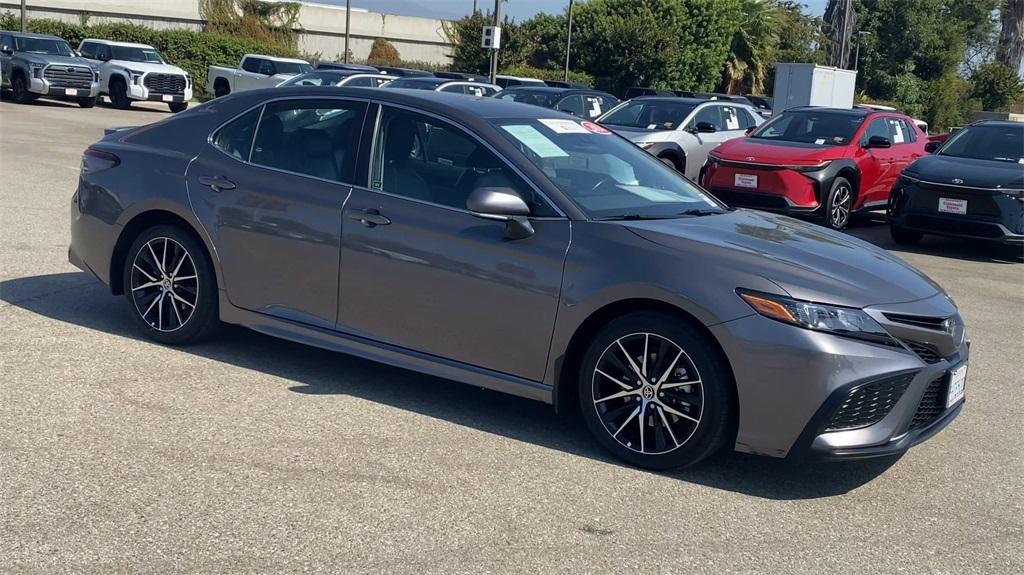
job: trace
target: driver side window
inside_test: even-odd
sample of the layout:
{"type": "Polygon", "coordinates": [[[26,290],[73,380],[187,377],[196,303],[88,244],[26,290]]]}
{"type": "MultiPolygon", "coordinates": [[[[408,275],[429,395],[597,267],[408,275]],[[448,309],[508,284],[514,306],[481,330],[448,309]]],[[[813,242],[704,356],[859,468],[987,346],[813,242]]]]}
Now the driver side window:
{"type": "Polygon", "coordinates": [[[260,75],[272,76],[276,73],[274,63],[268,60],[261,60],[258,72],[260,75]]]}
{"type": "Polygon", "coordinates": [[[889,139],[890,135],[886,118],[877,118],[871,122],[865,130],[864,134],[861,140],[861,145],[865,144],[869,141],[871,137],[877,136],[889,139]]]}
{"type": "Polygon", "coordinates": [[[721,131],[723,128],[721,114],[719,106],[712,105],[701,108],[696,114],[691,122],[686,127],[690,129],[696,129],[697,123],[706,122],[714,126],[716,131],[721,131]]]}

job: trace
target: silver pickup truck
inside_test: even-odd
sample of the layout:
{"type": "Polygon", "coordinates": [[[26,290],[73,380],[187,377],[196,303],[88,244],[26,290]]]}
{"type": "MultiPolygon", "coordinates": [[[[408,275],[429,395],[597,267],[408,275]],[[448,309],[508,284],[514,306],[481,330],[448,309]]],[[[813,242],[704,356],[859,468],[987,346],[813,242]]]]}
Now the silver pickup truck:
{"type": "Polygon", "coordinates": [[[100,88],[98,71],[87,61],[78,56],[62,37],[4,31],[0,33],[0,88],[11,91],[16,102],[29,103],[41,96],[45,97],[75,100],[82,108],[90,108],[95,105],[100,88]]]}
{"type": "Polygon", "coordinates": [[[219,97],[232,93],[255,89],[274,87],[296,76],[313,70],[311,65],[303,60],[254,54],[245,54],[236,69],[217,66],[209,66],[206,91],[219,97]]]}

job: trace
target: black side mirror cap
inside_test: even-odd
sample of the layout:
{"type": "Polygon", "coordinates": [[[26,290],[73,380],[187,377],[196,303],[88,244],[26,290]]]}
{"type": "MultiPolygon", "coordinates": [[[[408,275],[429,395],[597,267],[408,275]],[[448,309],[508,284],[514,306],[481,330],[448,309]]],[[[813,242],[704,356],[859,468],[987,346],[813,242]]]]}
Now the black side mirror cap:
{"type": "Polygon", "coordinates": [[[525,239],[532,236],[535,232],[528,218],[530,211],[529,207],[516,191],[507,187],[481,187],[474,190],[467,199],[466,208],[478,217],[506,222],[506,238],[514,240],[525,239]]]}
{"type": "Polygon", "coordinates": [[[933,153],[938,150],[941,146],[943,142],[935,141],[930,141],[926,143],[926,144],[924,149],[926,153],[933,153]]]}
{"type": "Polygon", "coordinates": [[[8,46],[2,46],[4,47],[0,47],[0,53],[2,53],[6,55],[13,55],[14,52],[12,48],[8,46]]]}
{"type": "Polygon", "coordinates": [[[871,136],[868,141],[864,146],[866,148],[890,148],[892,144],[888,138],[881,136],[871,136]]]}
{"type": "Polygon", "coordinates": [[[713,133],[717,131],[715,126],[709,122],[698,122],[695,127],[697,133],[713,133]]]}

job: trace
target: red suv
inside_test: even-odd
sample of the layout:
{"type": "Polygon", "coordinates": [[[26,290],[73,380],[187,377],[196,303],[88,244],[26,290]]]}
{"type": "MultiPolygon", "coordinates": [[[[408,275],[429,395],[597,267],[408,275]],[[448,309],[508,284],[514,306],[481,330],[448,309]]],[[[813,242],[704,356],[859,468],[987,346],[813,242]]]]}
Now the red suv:
{"type": "Polygon", "coordinates": [[[926,152],[927,137],[908,116],[895,112],[852,109],[807,107],[789,109],[751,132],[749,136],[725,142],[710,153],[700,175],[702,185],[729,205],[750,207],[793,214],[815,214],[823,216],[829,227],[840,230],[846,228],[852,213],[886,206],[892,186],[904,168],[926,152]]]}

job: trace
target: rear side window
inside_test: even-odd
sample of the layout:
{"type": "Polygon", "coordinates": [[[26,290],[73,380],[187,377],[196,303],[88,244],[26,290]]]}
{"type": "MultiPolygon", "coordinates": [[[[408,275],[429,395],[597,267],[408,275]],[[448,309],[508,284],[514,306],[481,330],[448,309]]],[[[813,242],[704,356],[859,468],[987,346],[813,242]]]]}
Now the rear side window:
{"type": "Polygon", "coordinates": [[[213,145],[225,153],[243,161],[248,161],[254,133],[259,116],[260,109],[255,109],[236,119],[224,126],[217,132],[212,141],[213,145]]]}
{"type": "Polygon", "coordinates": [[[262,60],[259,66],[258,73],[264,75],[271,76],[276,73],[274,63],[270,61],[266,60],[262,60]]]}
{"type": "Polygon", "coordinates": [[[366,107],[366,103],[333,100],[308,100],[276,102],[266,105],[255,138],[250,161],[255,164],[328,180],[351,183],[354,176],[359,139],[366,107]]]}

